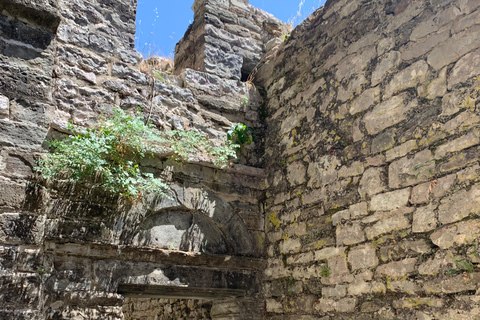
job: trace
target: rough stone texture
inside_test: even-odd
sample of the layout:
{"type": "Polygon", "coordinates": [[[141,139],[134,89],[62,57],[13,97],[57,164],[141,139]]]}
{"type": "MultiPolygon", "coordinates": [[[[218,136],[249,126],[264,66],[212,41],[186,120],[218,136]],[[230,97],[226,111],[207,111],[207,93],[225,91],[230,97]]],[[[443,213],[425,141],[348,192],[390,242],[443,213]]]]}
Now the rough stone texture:
{"type": "Polygon", "coordinates": [[[350,263],[352,270],[372,268],[376,267],[378,264],[378,259],[376,255],[376,250],[370,245],[366,245],[362,246],[358,246],[351,250],[348,255],[348,262],[350,263]]]}
{"type": "Polygon", "coordinates": [[[405,189],[403,189],[387,193],[379,194],[373,197],[370,203],[370,209],[373,211],[384,211],[393,210],[407,205],[410,197],[411,191],[410,187],[405,189]]]}
{"type": "Polygon", "coordinates": [[[175,64],[175,73],[179,74],[187,68],[198,70],[213,74],[225,79],[232,79],[245,81],[260,61],[270,43],[289,33],[292,27],[282,22],[270,14],[252,6],[246,1],[220,1],[196,0],[192,7],[194,14],[194,21],[189,27],[185,35],[176,45],[175,64]]]}
{"type": "Polygon", "coordinates": [[[421,60],[399,72],[394,77],[387,86],[385,90],[384,98],[388,98],[394,94],[409,88],[416,87],[420,83],[424,83],[427,77],[428,69],[428,65],[425,61],[421,60]]]}
{"type": "Polygon", "coordinates": [[[477,184],[471,187],[469,191],[462,190],[446,198],[442,199],[438,212],[438,219],[441,224],[447,224],[462,220],[470,215],[474,215],[480,213],[480,185],[477,184]],[[462,207],[457,205],[462,202],[462,207]]]}
{"type": "Polygon", "coordinates": [[[396,96],[391,99],[384,102],[375,107],[372,111],[366,114],[364,118],[365,126],[368,133],[372,135],[376,134],[382,131],[387,128],[392,126],[406,119],[406,113],[413,107],[413,103],[407,104],[405,100],[406,96],[396,96]]]}
{"type": "Polygon", "coordinates": [[[191,300],[165,299],[139,298],[126,298],[122,309],[125,320],[133,320],[138,319],[155,320],[161,318],[167,320],[182,319],[180,318],[191,319],[211,319],[212,302],[207,301],[191,300]]]}
{"type": "MultiPolygon", "coordinates": [[[[154,79],[150,62],[140,62],[142,56],[133,49],[136,0],[71,2],[8,0],[0,3],[0,245],[1,292],[0,319],[92,319],[157,318],[152,301],[124,305],[124,295],[141,294],[140,290],[151,290],[150,295],[167,298],[228,299],[233,296],[257,297],[260,290],[258,277],[264,268],[259,258],[264,253],[265,222],[259,210],[264,172],[260,167],[263,155],[253,150],[262,146],[261,138],[251,148],[252,157],[244,157],[230,167],[219,171],[209,159],[196,158],[180,166],[162,159],[147,160],[144,167],[155,174],[166,173],[171,177],[172,199],[163,199],[150,195],[135,203],[127,203],[89,186],[58,181],[44,182],[34,178],[35,161],[46,149],[45,138],[58,138],[68,131],[68,122],[85,127],[95,126],[102,118],[110,116],[114,107],[135,112],[141,105],[146,116],[160,129],[192,129],[204,132],[216,143],[221,143],[232,123],[241,122],[258,129],[258,111],[263,101],[256,89],[244,83],[195,70],[186,70],[179,76],[164,75],[164,80],[154,79]],[[232,261],[235,268],[222,269],[232,261]]],[[[186,301],[186,309],[179,303],[155,304],[168,319],[192,318],[205,319],[225,317],[225,312],[217,308],[215,316],[186,301]]],[[[264,49],[244,33],[246,40],[237,44],[250,51],[243,56],[257,61],[264,49]]],[[[238,305],[237,319],[258,317],[262,310],[246,303],[238,305]]],[[[236,71],[239,75],[243,67],[241,57],[240,62],[236,71]]],[[[238,24],[228,28],[242,33],[238,24]]],[[[246,10],[255,13],[255,9],[249,6],[246,10]]],[[[258,12],[258,17],[266,17],[265,13],[258,12]]]]}
{"type": "Polygon", "coordinates": [[[0,319],[121,319],[129,316],[124,310],[153,312],[153,300],[129,304],[134,295],[165,300],[158,306],[165,317],[201,317],[201,306],[192,305],[192,299],[214,300],[209,314],[212,319],[326,320],[331,319],[477,319],[480,315],[478,258],[475,254],[480,227],[478,216],[479,155],[478,76],[479,2],[474,0],[412,1],[329,0],[281,42],[277,39],[288,31],[280,21],[250,6],[246,0],[195,0],[195,21],[177,47],[175,76],[165,75],[165,81],[156,80],[134,49],[135,1],[44,1],[8,0],[0,3],[0,296],[0,319]],[[55,181],[36,183],[31,179],[34,160],[43,151],[43,139],[66,132],[69,121],[81,126],[93,126],[115,106],[134,111],[141,105],[158,128],[196,129],[204,132],[219,143],[233,122],[243,122],[255,128],[257,139],[230,168],[218,170],[205,158],[180,166],[157,159],[144,164],[156,173],[168,172],[172,178],[172,200],[150,196],[130,206],[87,186],[55,181]],[[241,82],[257,67],[251,78],[255,86],[241,82]]]}
{"type": "Polygon", "coordinates": [[[302,293],[286,285],[273,294],[268,292],[267,297],[276,307],[267,311],[267,319],[444,319],[480,317],[478,302],[453,303],[443,293],[478,294],[478,286],[455,283],[462,276],[469,278],[466,271],[457,271],[457,276],[447,275],[450,269],[460,268],[455,261],[465,261],[472,264],[474,274],[478,272],[478,266],[470,251],[478,235],[479,136],[477,131],[479,91],[478,54],[479,1],[363,1],[331,0],[293,31],[288,41],[260,64],[255,83],[265,87],[268,101],[266,125],[269,133],[266,139],[267,169],[266,215],[273,213],[285,218],[275,231],[276,237],[268,236],[271,256],[281,271],[273,277],[266,273],[265,286],[273,285],[281,277],[292,277],[303,284],[302,293]],[[288,229],[304,221],[307,229],[300,239],[303,246],[300,253],[280,251],[286,238],[298,239],[288,229]],[[307,294],[321,295],[312,311],[297,304],[297,299],[307,294]],[[305,165],[306,179],[292,179],[304,175],[292,169],[297,161],[305,165]],[[339,306],[349,298],[358,299],[354,307],[345,310],[339,306]]]}

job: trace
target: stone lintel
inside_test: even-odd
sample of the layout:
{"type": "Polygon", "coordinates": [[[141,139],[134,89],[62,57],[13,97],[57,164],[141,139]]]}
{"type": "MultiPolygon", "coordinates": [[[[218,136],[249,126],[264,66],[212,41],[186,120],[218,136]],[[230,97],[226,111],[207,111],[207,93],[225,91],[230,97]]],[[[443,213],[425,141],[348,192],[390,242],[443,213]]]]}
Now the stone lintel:
{"type": "Polygon", "coordinates": [[[45,253],[59,256],[63,255],[72,256],[77,256],[95,260],[119,260],[135,262],[139,262],[158,263],[162,265],[174,265],[191,266],[231,270],[260,271],[266,267],[266,262],[262,259],[247,257],[240,257],[221,255],[210,255],[198,253],[166,250],[154,248],[144,248],[133,246],[128,246],[104,244],[80,243],[69,243],[47,242],[45,245],[45,253]]]}
{"type": "Polygon", "coordinates": [[[180,299],[222,299],[229,298],[246,297],[248,293],[244,290],[238,289],[212,288],[203,288],[187,287],[167,286],[149,285],[127,284],[119,284],[117,292],[127,297],[140,298],[157,298],[180,299]]]}

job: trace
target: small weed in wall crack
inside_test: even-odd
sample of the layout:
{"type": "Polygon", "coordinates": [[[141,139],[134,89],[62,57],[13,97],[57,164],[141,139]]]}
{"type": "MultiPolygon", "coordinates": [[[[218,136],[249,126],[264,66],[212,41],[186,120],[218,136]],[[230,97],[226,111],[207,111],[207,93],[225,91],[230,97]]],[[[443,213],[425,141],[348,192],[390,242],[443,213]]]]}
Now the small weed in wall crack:
{"type": "Polygon", "coordinates": [[[242,102],[242,106],[247,107],[249,103],[249,99],[247,97],[243,97],[242,102]]]}
{"type": "Polygon", "coordinates": [[[454,260],[455,266],[456,268],[451,269],[447,271],[447,275],[453,275],[459,273],[465,272],[470,273],[468,274],[473,273],[474,269],[474,267],[472,263],[468,260],[461,258],[455,258],[454,260]]]}
{"type": "Polygon", "coordinates": [[[199,154],[212,159],[217,166],[223,167],[227,165],[230,157],[236,157],[236,150],[238,146],[226,140],[222,146],[215,146],[202,132],[173,130],[161,132],[149,122],[145,123],[142,115],[138,113],[130,115],[121,110],[115,107],[113,117],[94,129],[81,130],[71,125],[68,129],[77,133],[61,141],[55,140],[49,142],[51,153],[45,155],[38,160],[38,166],[34,169],[41,173],[44,178],[66,179],[70,181],[84,181],[103,188],[113,194],[119,194],[123,197],[131,200],[138,199],[145,193],[156,193],[162,196],[167,196],[166,192],[169,188],[165,180],[150,173],[144,172],[140,169],[140,160],[157,155],[167,156],[178,162],[187,161],[193,156],[199,154]]]}
{"type": "Polygon", "coordinates": [[[234,123],[231,127],[227,134],[227,139],[233,144],[237,145],[237,151],[241,151],[243,146],[249,145],[254,141],[255,137],[253,132],[253,128],[249,127],[242,123],[234,123]]]}
{"type": "Polygon", "coordinates": [[[323,277],[329,277],[330,275],[331,268],[327,266],[325,266],[321,268],[320,272],[320,276],[323,277]]]}

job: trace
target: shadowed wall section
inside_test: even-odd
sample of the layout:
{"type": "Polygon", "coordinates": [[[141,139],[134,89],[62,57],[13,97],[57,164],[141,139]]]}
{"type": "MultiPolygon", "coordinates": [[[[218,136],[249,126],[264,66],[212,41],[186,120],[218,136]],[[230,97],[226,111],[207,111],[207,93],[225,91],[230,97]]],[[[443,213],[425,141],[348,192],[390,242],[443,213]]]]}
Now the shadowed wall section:
{"type": "Polygon", "coordinates": [[[209,301],[211,319],[337,320],[348,319],[477,319],[480,315],[479,231],[480,227],[479,101],[480,93],[480,3],[476,0],[409,1],[331,0],[281,41],[288,26],[241,0],[198,0],[194,2],[195,21],[177,47],[175,75],[156,75],[133,49],[136,0],[34,1],[10,0],[0,3],[0,272],[0,319],[123,319],[133,315],[143,302],[171,313],[187,299],[194,310],[204,310],[191,299],[209,301]],[[36,158],[46,152],[45,138],[60,138],[69,132],[68,123],[91,128],[111,114],[114,107],[133,112],[139,108],[158,129],[199,130],[215,143],[222,143],[231,124],[241,122],[255,129],[257,140],[240,153],[240,158],[222,170],[200,155],[181,165],[160,156],[143,161],[142,170],[166,177],[171,187],[169,199],[150,194],[130,203],[88,184],[41,180],[33,172],[36,158]]]}

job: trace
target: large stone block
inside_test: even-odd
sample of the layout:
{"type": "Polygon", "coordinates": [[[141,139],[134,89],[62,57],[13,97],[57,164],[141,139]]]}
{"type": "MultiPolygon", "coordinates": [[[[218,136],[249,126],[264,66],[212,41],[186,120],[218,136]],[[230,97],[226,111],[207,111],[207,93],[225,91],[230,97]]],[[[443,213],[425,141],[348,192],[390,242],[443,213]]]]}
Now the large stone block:
{"type": "Polygon", "coordinates": [[[40,296],[40,285],[41,281],[38,274],[14,273],[7,272],[2,274],[0,277],[0,286],[2,289],[0,292],[0,299],[2,302],[2,309],[11,311],[16,310],[36,310],[39,308],[40,296]]]}
{"type": "Polygon", "coordinates": [[[473,219],[459,222],[455,224],[447,226],[443,228],[436,230],[430,237],[430,238],[434,244],[443,249],[447,249],[456,246],[461,246],[465,244],[469,244],[476,240],[480,235],[480,219],[473,219]]]}
{"type": "Polygon", "coordinates": [[[401,57],[404,60],[409,60],[417,58],[429,52],[439,44],[446,40],[450,37],[450,30],[445,30],[445,31],[431,35],[414,43],[409,44],[401,49],[402,53],[401,57]]]}
{"type": "Polygon", "coordinates": [[[365,241],[365,235],[362,226],[358,223],[354,223],[350,225],[349,224],[343,225],[338,225],[336,229],[336,242],[337,246],[348,245],[356,244],[365,241]]]}
{"type": "Polygon", "coordinates": [[[465,82],[471,78],[471,77],[476,76],[480,74],[480,50],[476,50],[476,51],[469,53],[460,59],[455,65],[451,72],[448,78],[448,88],[451,89],[457,84],[465,82]]]}
{"type": "Polygon", "coordinates": [[[387,262],[393,260],[397,260],[419,255],[423,254],[427,254],[431,252],[431,246],[423,239],[418,240],[405,240],[398,243],[385,246],[380,249],[380,258],[383,262],[387,262]]]}
{"type": "Polygon", "coordinates": [[[438,209],[438,216],[439,222],[443,224],[447,224],[455,222],[463,219],[471,215],[480,214],[480,183],[471,187],[469,191],[462,190],[446,198],[442,199],[441,203],[438,209]]]}
{"type": "Polygon", "coordinates": [[[405,120],[408,111],[417,106],[416,100],[409,102],[406,101],[406,95],[399,95],[401,96],[396,96],[378,105],[371,111],[364,116],[363,120],[368,133],[371,135],[377,134],[385,129],[401,122],[405,120]]]}
{"type": "Polygon", "coordinates": [[[424,284],[423,287],[426,292],[435,293],[448,293],[446,294],[457,293],[467,291],[472,291],[476,290],[478,282],[480,281],[480,273],[474,273],[469,275],[469,280],[465,281],[463,275],[457,275],[450,278],[438,279],[429,281],[424,284]]]}
{"type": "Polygon", "coordinates": [[[302,184],[305,182],[306,172],[306,168],[302,162],[297,161],[297,162],[292,163],[287,166],[287,178],[292,185],[294,186],[302,184]]]}
{"type": "Polygon", "coordinates": [[[438,70],[450,64],[455,62],[464,55],[470,51],[479,47],[480,45],[477,40],[480,36],[480,27],[477,26],[466,30],[462,32],[455,34],[442,44],[437,46],[433,50],[428,56],[427,61],[434,69],[438,70]]]}
{"type": "Polygon", "coordinates": [[[457,152],[471,147],[476,145],[480,143],[480,133],[478,130],[474,130],[461,137],[441,145],[435,150],[435,155],[436,159],[440,159],[445,157],[447,153],[457,152]]]}
{"type": "Polygon", "coordinates": [[[386,234],[394,231],[407,229],[411,227],[410,221],[406,216],[402,215],[396,216],[391,216],[377,222],[371,226],[365,228],[365,234],[369,240],[373,239],[383,234],[386,234]]]}
{"type": "Polygon", "coordinates": [[[0,206],[4,206],[18,208],[22,205],[25,199],[26,185],[21,183],[18,183],[4,179],[0,179],[0,206]]]}
{"type": "Polygon", "coordinates": [[[363,175],[360,181],[359,188],[359,193],[363,199],[367,196],[372,196],[376,194],[380,193],[386,190],[387,186],[387,182],[386,171],[383,167],[373,167],[366,170],[363,175]]]}
{"type": "Polygon", "coordinates": [[[411,188],[403,189],[386,193],[380,194],[373,196],[369,206],[372,211],[387,211],[392,210],[406,206],[408,203],[411,192],[411,188]]]}
{"type": "Polygon", "coordinates": [[[45,224],[45,216],[35,216],[23,214],[11,213],[5,213],[0,215],[0,242],[10,244],[38,244],[42,242],[42,238],[44,234],[45,224]]]}
{"type": "Polygon", "coordinates": [[[418,184],[422,182],[430,180],[434,173],[435,165],[435,161],[431,151],[426,149],[417,153],[412,157],[404,157],[391,163],[390,165],[388,174],[389,178],[389,188],[395,188],[404,187],[418,184]]]}
{"type": "Polygon", "coordinates": [[[14,122],[10,121],[0,120],[0,144],[12,146],[17,146],[22,148],[31,149],[35,149],[40,148],[45,139],[47,135],[47,131],[45,128],[34,125],[23,123],[14,122]]]}
{"type": "Polygon", "coordinates": [[[403,260],[381,265],[377,268],[375,274],[381,276],[385,276],[393,278],[398,278],[406,276],[414,272],[416,263],[418,258],[409,258],[404,260],[403,260]]]}
{"type": "Polygon", "coordinates": [[[388,98],[397,93],[406,89],[414,87],[421,83],[423,83],[427,80],[429,65],[423,60],[421,60],[410,66],[396,74],[386,87],[384,95],[384,99],[388,98]]]}
{"type": "Polygon", "coordinates": [[[351,266],[352,271],[360,269],[367,269],[376,267],[378,264],[378,259],[376,254],[376,250],[373,248],[371,244],[365,244],[367,245],[358,246],[351,249],[348,254],[348,261],[351,266]]]}
{"type": "Polygon", "coordinates": [[[437,215],[435,211],[436,207],[431,205],[424,207],[418,207],[414,213],[413,218],[412,227],[412,232],[417,233],[427,232],[435,229],[438,226],[437,215]]]}

